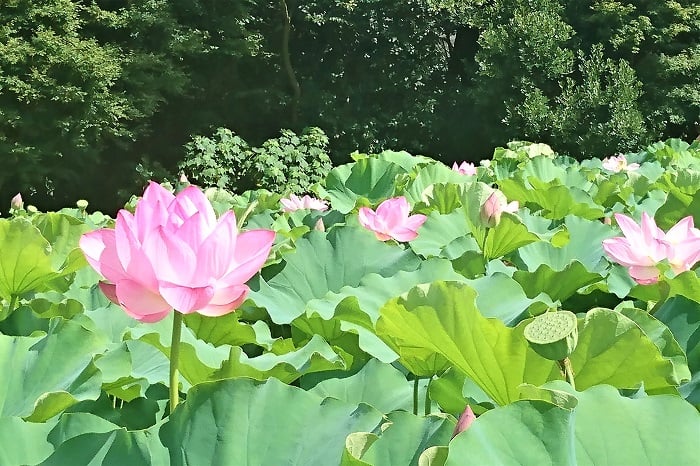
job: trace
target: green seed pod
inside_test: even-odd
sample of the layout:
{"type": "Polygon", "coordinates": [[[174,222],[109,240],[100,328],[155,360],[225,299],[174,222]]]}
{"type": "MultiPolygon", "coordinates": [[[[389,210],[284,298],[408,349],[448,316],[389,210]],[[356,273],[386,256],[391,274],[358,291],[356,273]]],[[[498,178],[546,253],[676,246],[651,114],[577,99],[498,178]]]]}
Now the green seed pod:
{"type": "Polygon", "coordinates": [[[535,351],[544,358],[557,361],[563,360],[571,354],[575,348],[578,340],[577,318],[572,312],[566,311],[558,311],[554,312],[547,312],[536,317],[528,324],[524,327],[524,335],[535,351]]]}

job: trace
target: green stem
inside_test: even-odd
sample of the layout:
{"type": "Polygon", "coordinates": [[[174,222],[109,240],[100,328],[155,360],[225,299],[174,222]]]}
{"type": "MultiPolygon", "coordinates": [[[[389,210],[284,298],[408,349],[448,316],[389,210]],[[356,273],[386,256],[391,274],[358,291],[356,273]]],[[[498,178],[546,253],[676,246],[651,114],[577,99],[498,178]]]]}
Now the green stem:
{"type": "Polygon", "coordinates": [[[431,401],[429,393],[429,389],[432,381],[433,380],[432,375],[428,380],[426,388],[426,390],[424,402],[424,413],[426,416],[430,414],[431,414],[431,401]]]}
{"type": "Polygon", "coordinates": [[[486,228],[484,235],[483,243],[479,246],[481,246],[482,254],[484,258],[485,263],[487,263],[489,259],[486,255],[486,249],[485,251],[488,235],[491,229],[490,228],[486,228]]]}
{"type": "Polygon", "coordinates": [[[180,312],[175,311],[174,314],[170,353],[170,372],[169,376],[170,408],[171,415],[179,401],[179,384],[178,369],[180,342],[183,316],[180,312]]]}
{"type": "Polygon", "coordinates": [[[413,393],[413,414],[416,415],[418,414],[418,397],[419,381],[419,377],[415,376],[414,380],[413,393]]]}
{"type": "Polygon", "coordinates": [[[574,375],[569,358],[568,357],[558,361],[558,363],[561,369],[564,374],[566,382],[570,384],[573,389],[575,389],[574,375]]]}
{"type": "Polygon", "coordinates": [[[244,212],[240,218],[238,220],[237,224],[237,228],[240,230],[243,226],[245,221],[250,214],[255,208],[259,202],[255,199],[248,207],[244,212]]]}

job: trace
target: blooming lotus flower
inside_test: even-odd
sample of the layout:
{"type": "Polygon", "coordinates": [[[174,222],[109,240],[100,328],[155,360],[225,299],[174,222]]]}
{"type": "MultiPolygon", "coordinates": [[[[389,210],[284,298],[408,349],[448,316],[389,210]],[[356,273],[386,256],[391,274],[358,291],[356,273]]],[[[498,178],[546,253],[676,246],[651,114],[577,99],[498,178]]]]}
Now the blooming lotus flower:
{"type": "Polygon", "coordinates": [[[288,198],[282,198],[280,201],[283,206],[283,212],[292,212],[297,210],[306,209],[325,211],[329,208],[325,201],[306,195],[300,198],[292,193],[288,198]]]}
{"type": "Polygon", "coordinates": [[[425,221],[427,217],[421,214],[409,215],[410,209],[408,202],[404,196],[384,200],[375,211],[367,207],[360,208],[358,217],[361,225],[374,232],[376,237],[381,241],[385,241],[393,238],[398,241],[411,241],[417,237],[417,230],[425,221]]]}
{"type": "Polygon", "coordinates": [[[657,264],[666,259],[669,263],[674,273],[680,273],[690,269],[700,258],[700,230],[694,228],[692,217],[687,217],[681,220],[666,233],[658,228],[653,218],[644,212],[639,225],[631,218],[621,214],[615,214],[616,220],[625,236],[612,238],[603,241],[603,248],[608,256],[618,263],[628,268],[631,277],[638,283],[643,285],[657,283],[660,274],[657,264]]]}
{"type": "Polygon", "coordinates": [[[468,404],[465,409],[461,415],[453,432],[452,437],[453,438],[458,434],[466,430],[477,418],[468,404]]]}
{"type": "Polygon", "coordinates": [[[474,164],[463,161],[459,166],[455,163],[453,163],[452,170],[457,172],[462,175],[477,175],[477,170],[474,164]]]}
{"type": "Polygon", "coordinates": [[[613,156],[603,159],[602,164],[603,168],[607,170],[615,172],[626,171],[633,171],[638,169],[641,166],[637,163],[628,164],[626,158],[622,153],[617,156],[613,156]]]}
{"type": "Polygon", "coordinates": [[[242,303],[250,289],[244,284],[260,270],[268,256],[276,233],[268,230],[255,230],[239,233],[234,213],[229,211],[217,219],[210,203],[200,189],[195,186],[189,186],[175,196],[157,183],[151,182],[138,203],[134,215],[124,209],[119,212],[114,229],[102,229],[83,234],[79,244],[89,264],[107,280],[99,285],[110,300],[118,304],[131,316],[143,322],[156,322],[167,316],[173,309],[184,314],[196,312],[209,316],[217,316],[229,313],[242,303]]]}
{"type": "Polygon", "coordinates": [[[500,190],[495,190],[487,199],[482,206],[480,210],[480,216],[482,221],[487,227],[492,228],[499,224],[502,213],[505,212],[513,213],[517,211],[519,207],[518,201],[508,202],[504,194],[500,190]]]}

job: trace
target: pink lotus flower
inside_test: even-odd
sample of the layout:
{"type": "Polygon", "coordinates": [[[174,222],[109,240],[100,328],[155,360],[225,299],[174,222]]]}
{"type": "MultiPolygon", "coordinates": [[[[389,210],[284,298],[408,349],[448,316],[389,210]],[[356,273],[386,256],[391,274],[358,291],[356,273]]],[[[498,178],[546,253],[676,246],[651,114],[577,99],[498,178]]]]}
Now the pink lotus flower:
{"type": "Polygon", "coordinates": [[[658,228],[653,218],[644,212],[640,226],[631,218],[621,214],[615,214],[616,220],[625,236],[612,238],[603,241],[603,248],[608,256],[618,263],[628,268],[631,277],[638,283],[643,285],[657,283],[660,273],[657,264],[664,260],[668,261],[674,273],[680,273],[691,269],[694,264],[700,259],[700,230],[694,228],[692,217],[687,217],[681,220],[666,233],[658,228]]]}
{"type": "Polygon", "coordinates": [[[175,196],[157,183],[151,182],[138,203],[134,214],[122,209],[117,216],[115,229],[102,229],[84,234],[80,240],[80,246],[91,266],[108,280],[99,284],[101,289],[110,300],[118,304],[131,316],[143,322],[155,322],[165,318],[172,309],[184,314],[195,312],[210,316],[217,316],[229,313],[242,303],[250,289],[244,284],[260,270],[268,256],[276,233],[268,230],[255,230],[239,233],[234,212],[228,211],[217,220],[211,204],[197,186],[189,186],[175,196]]]}
{"type": "Polygon", "coordinates": [[[421,214],[410,215],[410,208],[408,202],[404,196],[384,200],[375,211],[367,207],[360,208],[359,213],[359,221],[362,226],[374,232],[376,237],[382,241],[393,239],[404,242],[414,240],[417,236],[417,229],[426,221],[427,217],[421,214]]]}
{"type": "Polygon", "coordinates": [[[468,429],[471,424],[476,420],[476,416],[468,404],[465,409],[461,415],[453,432],[452,437],[453,438],[458,434],[468,429]]]}
{"type": "Polygon", "coordinates": [[[607,170],[615,172],[626,171],[633,171],[639,169],[640,165],[637,163],[628,164],[626,158],[622,153],[617,156],[613,156],[603,159],[602,164],[603,168],[607,170]]]}
{"type": "Polygon", "coordinates": [[[464,161],[458,166],[456,162],[452,165],[452,170],[457,172],[462,175],[477,175],[477,170],[474,164],[464,161]]]}
{"type": "Polygon", "coordinates": [[[325,211],[329,208],[325,201],[306,195],[300,198],[292,193],[288,198],[284,198],[280,199],[284,212],[292,212],[297,210],[306,209],[325,211]]]}
{"type": "Polygon", "coordinates": [[[517,211],[519,207],[518,201],[508,202],[504,194],[500,190],[495,190],[487,199],[481,207],[480,212],[480,216],[482,221],[487,227],[492,228],[496,226],[500,223],[501,216],[503,212],[513,213],[517,211]]]}

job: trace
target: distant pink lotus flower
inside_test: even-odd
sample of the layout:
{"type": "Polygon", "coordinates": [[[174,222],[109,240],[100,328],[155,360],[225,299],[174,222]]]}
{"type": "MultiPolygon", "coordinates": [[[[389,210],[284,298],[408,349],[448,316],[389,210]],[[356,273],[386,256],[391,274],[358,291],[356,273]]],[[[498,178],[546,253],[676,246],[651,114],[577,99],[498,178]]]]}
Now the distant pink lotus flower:
{"type": "Polygon", "coordinates": [[[474,164],[463,161],[459,166],[455,163],[453,163],[452,170],[457,172],[462,175],[477,175],[477,170],[474,164]]]}
{"type": "Polygon", "coordinates": [[[641,166],[637,163],[628,164],[626,157],[622,153],[617,156],[613,156],[603,159],[602,164],[603,168],[610,171],[614,172],[627,171],[635,171],[641,166]]]}
{"type": "Polygon", "coordinates": [[[410,208],[408,202],[404,196],[384,200],[377,208],[376,212],[368,207],[362,207],[359,211],[359,221],[362,226],[374,232],[376,237],[382,241],[386,241],[392,238],[401,242],[411,241],[417,237],[417,230],[426,220],[427,216],[420,214],[410,215],[410,208]]]}
{"type": "Polygon", "coordinates": [[[243,302],[249,290],[245,283],[260,270],[268,256],[276,233],[268,230],[253,230],[241,233],[237,229],[235,214],[229,211],[217,219],[210,203],[200,189],[190,185],[175,196],[157,183],[151,182],[138,203],[134,214],[122,209],[117,216],[115,229],[102,229],[84,234],[80,240],[80,246],[91,266],[108,280],[100,283],[101,289],[110,300],[118,304],[131,316],[143,322],[156,322],[167,316],[173,309],[184,314],[196,312],[210,316],[218,316],[231,312],[243,302]]]}
{"type": "Polygon", "coordinates": [[[476,416],[468,404],[465,409],[461,415],[453,432],[452,437],[453,438],[458,434],[468,429],[472,423],[476,420],[476,416]]]}
{"type": "Polygon", "coordinates": [[[297,210],[308,209],[313,210],[326,211],[328,208],[327,202],[323,200],[311,197],[309,195],[305,195],[301,198],[293,194],[292,194],[287,198],[280,199],[284,212],[292,212],[297,210]]]}
{"type": "Polygon", "coordinates": [[[482,206],[480,212],[480,216],[483,223],[488,227],[492,228],[499,224],[503,212],[514,213],[518,210],[519,206],[518,200],[508,203],[507,199],[501,191],[495,190],[487,199],[482,206]]]}
{"type": "Polygon", "coordinates": [[[687,217],[681,220],[666,233],[658,228],[653,218],[644,212],[640,226],[631,218],[621,214],[615,214],[616,220],[625,236],[611,238],[603,241],[603,249],[614,261],[628,268],[631,277],[638,283],[643,285],[657,283],[660,274],[657,264],[663,260],[667,260],[673,272],[677,274],[691,269],[700,258],[700,231],[694,227],[692,217],[687,217]]]}

